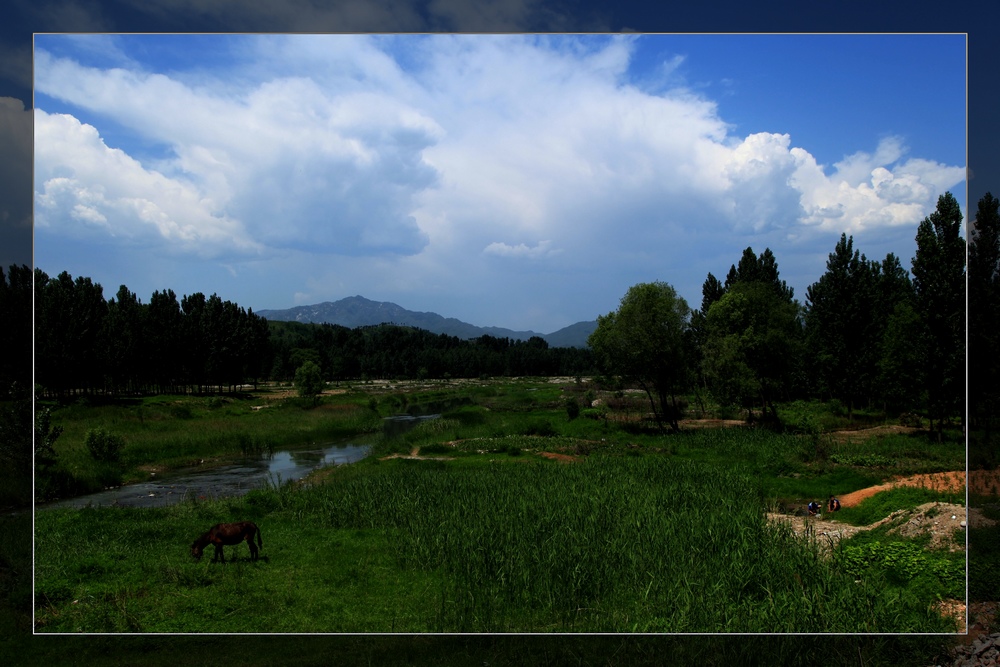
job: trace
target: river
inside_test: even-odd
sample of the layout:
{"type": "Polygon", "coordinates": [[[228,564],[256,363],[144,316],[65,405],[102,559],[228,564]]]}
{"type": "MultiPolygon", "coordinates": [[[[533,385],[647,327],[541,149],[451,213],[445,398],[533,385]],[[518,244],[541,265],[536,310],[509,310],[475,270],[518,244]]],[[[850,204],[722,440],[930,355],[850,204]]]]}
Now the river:
{"type": "Polygon", "coordinates": [[[370,453],[370,447],[344,441],[325,445],[319,448],[279,450],[270,455],[257,458],[249,457],[234,463],[210,468],[192,467],[161,475],[151,475],[150,480],[82,496],[37,505],[37,509],[54,508],[82,508],[88,506],[161,507],[182,501],[186,498],[215,498],[241,495],[270,483],[281,483],[302,478],[314,470],[325,466],[346,464],[360,460],[370,453]]]}

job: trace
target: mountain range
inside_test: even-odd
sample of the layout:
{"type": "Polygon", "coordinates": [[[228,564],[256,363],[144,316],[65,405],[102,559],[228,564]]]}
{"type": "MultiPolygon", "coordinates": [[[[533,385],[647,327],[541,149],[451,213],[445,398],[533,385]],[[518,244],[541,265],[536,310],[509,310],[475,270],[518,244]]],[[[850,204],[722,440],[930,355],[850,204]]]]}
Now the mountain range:
{"type": "Polygon", "coordinates": [[[480,327],[452,318],[446,318],[436,313],[410,311],[394,303],[373,301],[360,296],[353,296],[336,301],[295,307],[281,310],[261,310],[256,313],[269,320],[335,324],[351,328],[387,323],[418,328],[437,334],[444,334],[464,339],[471,339],[486,335],[517,340],[526,340],[535,336],[542,338],[552,347],[586,347],[588,336],[596,329],[597,321],[586,321],[577,323],[548,334],[542,334],[531,331],[516,331],[499,327],[480,327]]]}

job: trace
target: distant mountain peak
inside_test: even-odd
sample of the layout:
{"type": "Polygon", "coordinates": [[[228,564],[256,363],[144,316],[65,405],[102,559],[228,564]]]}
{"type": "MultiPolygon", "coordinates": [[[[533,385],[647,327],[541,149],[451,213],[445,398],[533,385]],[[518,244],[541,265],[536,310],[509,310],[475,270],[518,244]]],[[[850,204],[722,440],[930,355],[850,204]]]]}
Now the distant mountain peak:
{"type": "Polygon", "coordinates": [[[424,329],[433,333],[449,335],[464,339],[471,339],[486,335],[517,340],[525,340],[537,336],[545,340],[553,347],[586,347],[587,338],[596,327],[596,321],[578,323],[549,334],[540,334],[533,331],[516,331],[499,327],[480,327],[452,318],[446,318],[436,313],[410,311],[394,303],[374,301],[360,295],[356,295],[335,301],[294,307],[282,310],[261,310],[256,313],[265,318],[276,321],[295,321],[305,323],[327,323],[353,328],[388,323],[424,329]]]}

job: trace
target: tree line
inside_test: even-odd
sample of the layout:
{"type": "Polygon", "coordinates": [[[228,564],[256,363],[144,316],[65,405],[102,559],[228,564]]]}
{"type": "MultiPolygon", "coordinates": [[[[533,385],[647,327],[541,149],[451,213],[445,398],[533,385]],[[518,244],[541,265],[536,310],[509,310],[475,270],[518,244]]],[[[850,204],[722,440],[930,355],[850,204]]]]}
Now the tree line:
{"type": "Polygon", "coordinates": [[[406,326],[386,324],[351,329],[340,325],[285,322],[271,322],[272,377],[289,379],[304,362],[311,361],[320,367],[324,377],[335,380],[404,378],[411,379],[496,376],[576,376],[593,373],[594,367],[591,351],[583,348],[550,347],[544,339],[536,336],[525,341],[488,335],[469,340],[406,326]]]}
{"type": "MultiPolygon", "coordinates": [[[[935,211],[918,225],[911,277],[892,252],[881,260],[870,260],[853,247],[853,238],[843,234],[827,261],[825,273],[806,290],[806,302],[802,305],[779,275],[777,261],[769,248],[758,254],[748,247],[737,264],[732,265],[723,283],[710,272],[703,284],[701,309],[691,309],[669,284],[660,282],[635,285],[624,296],[618,310],[598,318],[598,326],[589,341],[600,370],[645,388],[657,420],[677,430],[678,396],[692,391],[700,399],[711,396],[720,404],[740,406],[766,420],[777,421],[776,403],[802,397],[841,400],[850,416],[857,407],[878,408],[887,413],[923,412],[940,433],[944,421],[957,417],[964,420],[965,378],[965,241],[961,235],[962,212],[951,192],[940,197],[935,211]]],[[[976,322],[975,348],[986,355],[998,335],[995,304],[1000,288],[1000,224],[996,219],[997,202],[989,194],[980,204],[970,247],[970,303],[985,310],[976,322]]],[[[1000,393],[984,382],[975,390],[1000,407],[1000,393]]],[[[983,408],[974,417],[982,421],[994,413],[983,408]]],[[[995,361],[987,373],[984,365],[982,377],[996,377],[995,361]]]]}
{"type": "MultiPolygon", "coordinates": [[[[316,363],[325,380],[550,375],[579,375],[593,372],[593,359],[588,349],[552,348],[540,336],[522,341],[485,335],[472,341],[391,324],[350,329],[339,325],[272,322],[217,295],[192,294],[179,299],[172,290],[155,291],[147,304],[123,284],[113,298],[105,300],[102,286],[86,277],[74,278],[66,272],[51,278],[38,268],[34,274],[35,318],[35,380],[45,395],[54,397],[81,394],[113,395],[231,391],[240,385],[271,381],[291,381],[305,361],[316,363]]],[[[7,300],[30,315],[31,273],[26,267],[11,267],[11,280],[0,288],[0,306],[7,300]]]]}
{"type": "Polygon", "coordinates": [[[179,300],[172,290],[156,291],[145,304],[123,284],[113,298],[105,300],[102,286],[86,277],[73,278],[65,271],[51,278],[39,269],[35,269],[35,381],[46,395],[94,394],[121,395],[149,393],[183,393],[189,391],[226,391],[245,383],[255,383],[265,377],[269,346],[269,332],[267,320],[217,295],[191,294],[179,300]]]}

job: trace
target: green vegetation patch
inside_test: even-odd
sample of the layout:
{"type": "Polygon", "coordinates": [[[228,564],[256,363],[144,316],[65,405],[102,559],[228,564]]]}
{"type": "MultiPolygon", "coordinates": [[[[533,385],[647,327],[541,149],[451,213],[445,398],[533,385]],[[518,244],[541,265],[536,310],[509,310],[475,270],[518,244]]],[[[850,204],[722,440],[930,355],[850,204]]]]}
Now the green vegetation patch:
{"type": "Polygon", "coordinates": [[[965,599],[965,553],[954,553],[943,550],[928,551],[923,545],[913,541],[893,540],[868,541],[863,538],[845,543],[838,552],[837,561],[842,569],[852,576],[859,578],[872,576],[883,577],[890,586],[907,589],[911,594],[932,598],[937,595],[942,598],[965,599]]]}

